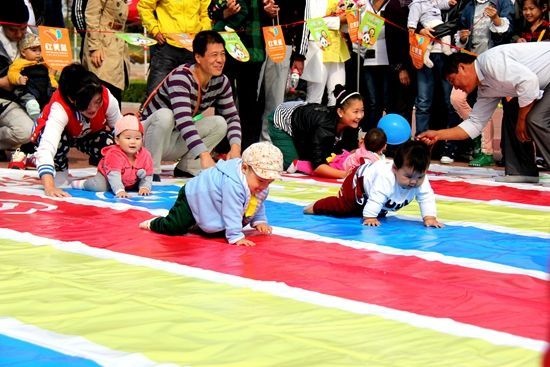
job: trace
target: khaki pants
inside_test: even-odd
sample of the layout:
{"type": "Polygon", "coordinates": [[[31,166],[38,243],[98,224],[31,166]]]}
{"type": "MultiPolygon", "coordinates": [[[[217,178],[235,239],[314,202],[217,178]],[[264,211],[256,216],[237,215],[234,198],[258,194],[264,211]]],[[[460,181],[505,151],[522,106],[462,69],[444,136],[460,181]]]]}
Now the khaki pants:
{"type": "MultiPolygon", "coordinates": [[[[174,161],[179,160],[177,168],[196,176],[200,173],[201,169],[199,158],[188,155],[189,150],[179,131],[175,129],[175,122],[173,113],[170,109],[164,108],[156,111],[143,122],[144,130],[144,145],[152,155],[154,172],[156,174],[161,174],[161,160],[174,161]]],[[[226,136],[227,130],[227,121],[221,116],[209,116],[195,122],[198,133],[209,152],[226,136]]]]}

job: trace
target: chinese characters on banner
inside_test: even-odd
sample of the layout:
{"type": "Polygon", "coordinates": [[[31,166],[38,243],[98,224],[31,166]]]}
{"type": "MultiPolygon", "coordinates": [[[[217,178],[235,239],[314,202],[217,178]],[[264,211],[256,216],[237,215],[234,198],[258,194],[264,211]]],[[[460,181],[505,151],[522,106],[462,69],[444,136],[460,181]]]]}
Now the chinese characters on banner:
{"type": "Polygon", "coordinates": [[[427,48],[430,42],[428,38],[424,37],[410,31],[409,35],[409,39],[410,49],[409,53],[413,64],[415,68],[420,69],[424,66],[424,56],[427,48]]]}
{"type": "Polygon", "coordinates": [[[352,43],[358,43],[359,39],[359,36],[358,36],[360,20],[359,16],[359,12],[356,8],[355,10],[350,10],[346,11],[346,16],[348,27],[348,32],[352,43]]]}
{"type": "Polygon", "coordinates": [[[286,46],[282,29],[280,25],[276,26],[270,26],[262,28],[265,41],[266,48],[266,52],[273,62],[278,63],[282,62],[284,60],[286,53],[286,46]]]}
{"type": "Polygon", "coordinates": [[[42,53],[44,60],[49,67],[55,70],[60,71],[67,65],[72,62],[72,57],[71,44],[67,28],[60,28],[40,26],[38,28],[41,45],[42,53]]]}

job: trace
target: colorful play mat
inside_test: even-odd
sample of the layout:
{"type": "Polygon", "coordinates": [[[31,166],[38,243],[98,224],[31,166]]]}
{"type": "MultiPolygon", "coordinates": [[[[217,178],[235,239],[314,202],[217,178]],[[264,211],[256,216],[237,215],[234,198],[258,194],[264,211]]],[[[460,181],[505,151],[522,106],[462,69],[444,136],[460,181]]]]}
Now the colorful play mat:
{"type": "MultiPolygon", "coordinates": [[[[275,232],[270,236],[249,233],[257,247],[229,246],[223,238],[207,238],[194,234],[175,238],[138,229],[140,221],[168,213],[184,180],[164,176],[150,197],[115,199],[111,193],[96,193],[67,189],[72,197],[60,199],[44,197],[35,172],[1,169],[0,179],[0,366],[286,366],[384,366],[426,367],[437,366],[540,366],[550,330],[548,279],[550,243],[550,188],[540,185],[498,184],[491,178],[503,172],[480,168],[445,167],[433,164],[429,175],[437,198],[438,216],[446,225],[444,229],[424,228],[415,203],[384,219],[380,227],[363,227],[359,218],[336,218],[303,215],[303,205],[338,191],[339,182],[291,174],[272,184],[266,212],[275,232]]],[[[93,176],[95,169],[71,170],[73,177],[93,176]]]]}

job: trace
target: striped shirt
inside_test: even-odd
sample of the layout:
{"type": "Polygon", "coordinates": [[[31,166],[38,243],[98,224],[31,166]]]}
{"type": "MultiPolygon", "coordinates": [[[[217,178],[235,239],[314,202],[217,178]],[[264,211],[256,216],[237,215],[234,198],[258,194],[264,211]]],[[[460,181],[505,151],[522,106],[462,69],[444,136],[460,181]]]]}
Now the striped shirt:
{"type": "Polygon", "coordinates": [[[292,137],[292,115],[296,108],[306,104],[306,102],[300,101],[292,101],[290,102],[285,102],[276,107],[273,118],[273,122],[275,127],[279,129],[284,131],[292,137]]]}
{"type": "MultiPolygon", "coordinates": [[[[175,68],[162,84],[143,112],[142,119],[144,120],[156,111],[162,108],[167,108],[173,111],[175,123],[175,128],[179,131],[191,154],[196,157],[201,153],[209,151],[197,131],[195,124],[201,121],[193,122],[192,115],[198,100],[198,85],[189,68],[189,63],[175,68]]],[[[198,109],[199,113],[212,106],[216,109],[216,113],[224,117],[228,125],[227,137],[230,144],[241,145],[241,127],[239,115],[235,106],[231,88],[228,78],[224,74],[220,76],[213,76],[202,91],[201,102],[198,109]]]]}

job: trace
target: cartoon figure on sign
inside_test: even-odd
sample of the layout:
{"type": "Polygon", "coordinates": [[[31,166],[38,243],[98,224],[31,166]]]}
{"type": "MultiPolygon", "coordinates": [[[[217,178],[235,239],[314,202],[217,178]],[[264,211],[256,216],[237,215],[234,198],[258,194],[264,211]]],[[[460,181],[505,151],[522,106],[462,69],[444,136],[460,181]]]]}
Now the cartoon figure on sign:
{"type": "Polygon", "coordinates": [[[246,58],[246,54],[242,48],[239,44],[234,44],[233,54],[232,52],[232,54],[235,59],[239,61],[243,60],[246,58]]]}
{"type": "Polygon", "coordinates": [[[362,32],[361,39],[362,39],[363,45],[367,46],[370,45],[371,41],[371,36],[368,27],[365,27],[362,32]]]}
{"type": "Polygon", "coordinates": [[[328,39],[328,35],[325,30],[321,31],[321,32],[319,40],[321,48],[323,49],[327,48],[330,44],[329,37],[328,39]]]}
{"type": "Polygon", "coordinates": [[[370,43],[372,45],[374,45],[376,40],[375,35],[375,28],[370,28],[368,32],[369,33],[370,43]]]}

